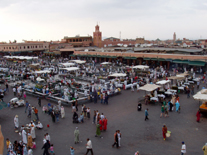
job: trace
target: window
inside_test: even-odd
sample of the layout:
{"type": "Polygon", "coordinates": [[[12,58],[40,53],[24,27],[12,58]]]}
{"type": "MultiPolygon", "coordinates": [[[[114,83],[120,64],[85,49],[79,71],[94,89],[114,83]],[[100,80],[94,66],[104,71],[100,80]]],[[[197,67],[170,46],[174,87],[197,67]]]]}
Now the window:
{"type": "Polygon", "coordinates": [[[4,48],[5,50],[5,47],[4,48]]]}
{"type": "Polygon", "coordinates": [[[37,46],[36,47],[37,49],[37,46]]]}
{"type": "Polygon", "coordinates": [[[21,47],[20,48],[21,50],[21,47]]]}
{"type": "Polygon", "coordinates": [[[27,46],[28,49],[31,47],[27,46]]]}
{"type": "Polygon", "coordinates": [[[44,47],[47,48],[47,46],[44,47]]]}
{"type": "Polygon", "coordinates": [[[25,45],[24,48],[25,50],[25,45]]]}
{"type": "Polygon", "coordinates": [[[11,47],[8,48],[11,49],[11,47]]]}

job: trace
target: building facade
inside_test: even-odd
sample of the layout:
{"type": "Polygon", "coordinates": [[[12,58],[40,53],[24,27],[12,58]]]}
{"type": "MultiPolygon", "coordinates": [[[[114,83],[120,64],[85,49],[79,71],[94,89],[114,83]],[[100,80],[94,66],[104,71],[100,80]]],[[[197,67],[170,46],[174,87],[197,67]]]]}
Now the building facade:
{"type": "Polygon", "coordinates": [[[40,42],[36,41],[26,41],[23,43],[6,43],[0,44],[0,51],[2,52],[9,53],[7,52],[12,53],[25,53],[30,52],[28,53],[42,52],[49,49],[49,44],[51,43],[47,42],[43,42],[45,41],[40,42]]]}
{"type": "Polygon", "coordinates": [[[64,37],[61,42],[64,43],[71,43],[69,44],[73,45],[73,47],[88,47],[93,45],[93,43],[92,36],[80,36],[78,35],[74,37],[64,37]]]}

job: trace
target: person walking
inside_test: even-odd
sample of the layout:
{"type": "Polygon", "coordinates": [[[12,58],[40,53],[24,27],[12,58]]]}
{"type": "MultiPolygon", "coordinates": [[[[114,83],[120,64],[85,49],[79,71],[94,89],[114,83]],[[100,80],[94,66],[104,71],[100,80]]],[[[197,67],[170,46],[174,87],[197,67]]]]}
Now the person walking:
{"type": "Polygon", "coordinates": [[[108,94],[106,92],[105,97],[104,104],[107,104],[108,106],[108,94]]]}
{"type": "Polygon", "coordinates": [[[187,98],[190,98],[190,89],[188,87],[186,93],[187,91],[187,98]]]}
{"type": "Polygon", "coordinates": [[[179,101],[178,100],[175,104],[176,108],[176,112],[180,112],[180,109],[179,111],[180,107],[179,101]]]}
{"type": "Polygon", "coordinates": [[[47,140],[45,144],[43,145],[42,149],[44,149],[43,155],[50,155],[48,151],[50,147],[50,144],[48,140],[47,140]]]}
{"type": "Polygon", "coordinates": [[[103,119],[103,130],[106,131],[107,129],[107,121],[108,121],[106,117],[103,119]]]}
{"type": "Polygon", "coordinates": [[[200,118],[201,114],[199,109],[196,114],[197,120],[195,120],[199,123],[200,122],[200,118]]]}
{"type": "Polygon", "coordinates": [[[149,115],[148,112],[148,107],[145,111],[145,121],[149,119],[148,116],[149,115]]]}
{"type": "Polygon", "coordinates": [[[90,139],[88,137],[87,140],[87,144],[86,145],[87,151],[85,155],[87,155],[90,150],[91,154],[92,155],[93,155],[92,143],[90,139]]]}
{"type": "Polygon", "coordinates": [[[13,89],[14,96],[16,96],[16,88],[14,86],[13,89]]]}
{"type": "Polygon", "coordinates": [[[181,155],[184,155],[186,152],[186,146],[184,142],[182,142],[181,153],[181,155]]]}
{"type": "Polygon", "coordinates": [[[65,111],[63,106],[61,106],[61,118],[64,118],[65,116],[65,111]]]}
{"type": "Polygon", "coordinates": [[[103,103],[103,94],[101,92],[100,96],[101,104],[103,103]]]}
{"type": "Polygon", "coordinates": [[[41,98],[38,98],[38,104],[40,108],[41,106],[41,98]]]}
{"type": "Polygon", "coordinates": [[[162,115],[165,117],[164,115],[165,109],[163,104],[161,107],[161,112],[160,117],[161,119],[162,115]]]}
{"type": "Polygon", "coordinates": [[[96,128],[96,133],[95,137],[96,137],[100,136],[101,139],[101,130],[100,131],[101,124],[97,123],[96,128]]]}
{"type": "Polygon", "coordinates": [[[121,133],[119,129],[117,132],[118,142],[119,148],[121,145],[120,146],[121,137],[121,133]]]}
{"type": "Polygon", "coordinates": [[[75,143],[75,144],[79,143],[79,130],[77,126],[74,132],[75,140],[74,139],[75,143]]]}
{"type": "Polygon", "coordinates": [[[29,103],[28,110],[28,116],[26,116],[31,118],[31,115],[32,109],[30,104],[29,103]]]}
{"type": "Polygon", "coordinates": [[[52,110],[51,114],[52,120],[55,124],[55,112],[52,110]]]}
{"type": "Polygon", "coordinates": [[[37,110],[35,106],[34,113],[35,111],[36,120],[39,120],[38,113],[38,108],[37,110]]]}
{"type": "Polygon", "coordinates": [[[113,148],[115,144],[117,149],[118,147],[119,149],[118,138],[118,134],[117,136],[118,131],[117,129],[114,135],[114,144],[112,146],[113,148]]]}
{"type": "Polygon", "coordinates": [[[28,101],[26,101],[25,113],[26,113],[29,105],[28,101]]]}
{"type": "Polygon", "coordinates": [[[207,144],[206,142],[202,149],[204,153],[204,155],[207,155],[207,144]]]}
{"type": "Polygon", "coordinates": [[[162,130],[164,141],[166,138],[167,129],[166,125],[163,125],[162,130]]]}
{"type": "Polygon", "coordinates": [[[15,131],[16,130],[18,130],[19,126],[19,121],[18,116],[17,114],[14,118],[15,131]]]}

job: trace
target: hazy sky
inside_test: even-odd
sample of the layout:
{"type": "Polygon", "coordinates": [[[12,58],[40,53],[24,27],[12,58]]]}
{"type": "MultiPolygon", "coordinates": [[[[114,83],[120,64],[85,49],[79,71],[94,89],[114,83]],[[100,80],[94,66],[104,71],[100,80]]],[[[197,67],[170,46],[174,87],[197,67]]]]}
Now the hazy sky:
{"type": "Polygon", "coordinates": [[[22,39],[29,40],[61,40],[64,36],[87,35],[93,35],[93,31],[95,30],[95,26],[99,21],[100,28],[103,37],[118,37],[121,30],[121,38],[133,39],[137,37],[144,37],[148,40],[160,38],[161,39],[172,39],[174,31],[176,33],[178,38],[203,39],[207,39],[207,0],[0,0],[0,41],[7,41],[16,39],[20,43],[22,39]]]}

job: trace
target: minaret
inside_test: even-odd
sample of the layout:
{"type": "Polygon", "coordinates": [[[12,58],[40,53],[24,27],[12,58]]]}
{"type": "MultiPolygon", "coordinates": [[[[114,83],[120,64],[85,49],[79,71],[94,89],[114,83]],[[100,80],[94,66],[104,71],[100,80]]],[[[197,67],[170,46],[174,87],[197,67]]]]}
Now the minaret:
{"type": "Polygon", "coordinates": [[[98,23],[95,27],[95,32],[93,32],[93,45],[98,47],[102,47],[102,32],[99,31],[99,28],[98,23]]]}
{"type": "Polygon", "coordinates": [[[173,38],[174,43],[176,40],[176,33],[174,31],[173,38]]]}

